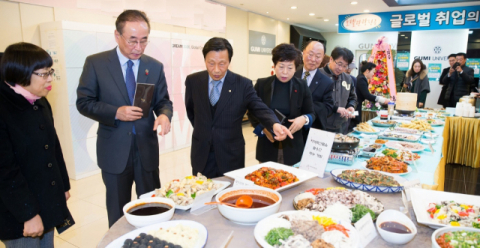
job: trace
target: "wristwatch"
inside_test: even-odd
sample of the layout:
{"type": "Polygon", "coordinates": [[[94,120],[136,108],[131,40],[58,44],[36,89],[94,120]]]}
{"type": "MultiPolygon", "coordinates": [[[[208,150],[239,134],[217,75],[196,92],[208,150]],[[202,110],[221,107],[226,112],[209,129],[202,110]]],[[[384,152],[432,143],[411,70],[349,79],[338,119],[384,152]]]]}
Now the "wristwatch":
{"type": "Polygon", "coordinates": [[[306,121],[305,125],[308,125],[309,123],[309,119],[307,115],[303,115],[304,118],[305,116],[306,121]]]}

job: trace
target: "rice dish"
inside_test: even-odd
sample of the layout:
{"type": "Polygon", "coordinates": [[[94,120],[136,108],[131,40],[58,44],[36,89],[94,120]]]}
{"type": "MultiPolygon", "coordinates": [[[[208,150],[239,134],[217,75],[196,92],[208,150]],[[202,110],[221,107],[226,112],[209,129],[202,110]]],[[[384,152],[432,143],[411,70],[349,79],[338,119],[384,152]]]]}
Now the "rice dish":
{"type": "Polygon", "coordinates": [[[336,248],[349,248],[353,246],[351,240],[346,237],[343,233],[339,231],[334,230],[332,231],[326,232],[322,234],[321,238],[326,242],[334,245],[335,247],[336,248]]]}
{"type": "Polygon", "coordinates": [[[351,221],[352,219],[352,211],[346,206],[338,202],[334,204],[327,207],[325,211],[323,213],[342,220],[351,221]]]}
{"type": "Polygon", "coordinates": [[[175,226],[168,228],[161,228],[157,230],[152,230],[147,233],[152,236],[172,243],[178,245],[182,246],[182,248],[193,248],[199,238],[199,233],[197,229],[182,225],[183,224],[179,224],[175,226]]]}

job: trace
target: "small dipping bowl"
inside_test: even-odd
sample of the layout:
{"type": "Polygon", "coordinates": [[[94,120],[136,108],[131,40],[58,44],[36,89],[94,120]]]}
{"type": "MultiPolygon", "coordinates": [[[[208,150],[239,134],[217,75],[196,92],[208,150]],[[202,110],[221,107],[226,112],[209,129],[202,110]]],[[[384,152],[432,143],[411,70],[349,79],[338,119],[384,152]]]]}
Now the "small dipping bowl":
{"type": "Polygon", "coordinates": [[[123,212],[128,222],[132,225],[138,228],[170,220],[173,216],[175,211],[175,204],[173,200],[167,198],[157,197],[153,197],[149,198],[139,199],[129,202],[123,208],[123,212]],[[167,211],[162,213],[150,215],[141,216],[128,213],[130,210],[138,206],[149,204],[152,203],[159,203],[167,206],[171,208],[167,211]]]}
{"type": "Polygon", "coordinates": [[[417,233],[417,229],[413,222],[406,215],[401,212],[394,210],[389,209],[382,212],[378,217],[376,222],[376,226],[379,233],[382,238],[387,242],[393,244],[398,244],[402,245],[408,243],[414,238],[417,233]],[[396,233],[385,230],[380,227],[380,225],[385,222],[396,222],[404,225],[409,228],[413,232],[409,233],[396,233]]]}
{"type": "Polygon", "coordinates": [[[269,198],[275,202],[274,204],[265,207],[257,208],[243,208],[231,207],[226,205],[220,204],[218,205],[218,209],[223,216],[233,222],[238,224],[245,225],[253,225],[264,218],[278,212],[282,200],[282,196],[277,192],[271,189],[252,186],[246,186],[244,187],[239,187],[229,188],[222,191],[217,194],[215,199],[218,202],[224,201],[226,199],[234,196],[249,195],[258,195],[269,198]]]}
{"type": "Polygon", "coordinates": [[[450,232],[461,231],[476,232],[480,232],[480,229],[473,228],[469,227],[459,227],[445,226],[447,227],[440,228],[435,231],[432,235],[431,238],[432,244],[432,248],[441,248],[436,241],[436,239],[445,233],[450,232]]]}

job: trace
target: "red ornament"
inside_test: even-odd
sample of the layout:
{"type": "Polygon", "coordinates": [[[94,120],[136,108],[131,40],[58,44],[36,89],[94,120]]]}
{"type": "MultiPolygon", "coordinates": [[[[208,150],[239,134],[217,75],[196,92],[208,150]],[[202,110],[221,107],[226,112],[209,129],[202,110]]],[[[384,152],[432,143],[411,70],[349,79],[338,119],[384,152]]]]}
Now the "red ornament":
{"type": "Polygon", "coordinates": [[[145,71],[145,75],[149,76],[147,75],[149,75],[149,70],[147,68],[145,71]]]}
{"type": "Polygon", "coordinates": [[[294,90],[295,94],[297,91],[298,90],[294,90]]]}

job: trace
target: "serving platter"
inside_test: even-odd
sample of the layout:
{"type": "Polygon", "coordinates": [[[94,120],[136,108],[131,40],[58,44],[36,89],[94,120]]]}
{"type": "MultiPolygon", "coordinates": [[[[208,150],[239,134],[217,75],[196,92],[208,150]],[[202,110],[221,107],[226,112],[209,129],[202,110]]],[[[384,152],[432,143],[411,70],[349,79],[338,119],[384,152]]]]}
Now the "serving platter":
{"type": "Polygon", "coordinates": [[[402,191],[404,187],[402,186],[407,180],[397,175],[395,175],[379,171],[375,172],[381,173],[394,178],[394,179],[401,185],[396,187],[376,186],[368,185],[364,184],[356,183],[337,177],[345,170],[351,170],[349,169],[335,169],[330,172],[335,181],[339,183],[348,187],[360,190],[369,192],[386,193],[397,193],[402,191]]]}
{"type": "Polygon", "coordinates": [[[385,131],[385,132],[380,133],[378,137],[382,139],[397,140],[401,141],[416,142],[420,140],[421,136],[422,135],[415,134],[411,134],[393,131],[385,131]],[[399,135],[406,136],[411,136],[415,138],[413,139],[401,138],[397,137],[389,136],[392,135],[396,135],[401,136],[399,135]]]}
{"type": "MultiPolygon", "coordinates": [[[[413,170],[411,166],[407,166],[407,172],[403,173],[394,173],[384,172],[385,173],[391,175],[403,176],[408,174],[412,172],[413,170]]],[[[361,166],[366,169],[368,170],[380,172],[382,172],[384,171],[380,171],[367,168],[367,162],[365,161],[361,163],[361,166]]],[[[407,163],[407,161],[404,162],[407,163]]]]}
{"type": "Polygon", "coordinates": [[[369,134],[377,134],[381,132],[381,130],[377,128],[373,128],[377,131],[373,132],[370,132],[360,131],[356,129],[358,128],[354,127],[353,130],[358,133],[369,134]]]}
{"type": "Polygon", "coordinates": [[[385,145],[387,148],[396,149],[407,150],[413,152],[420,152],[424,150],[425,150],[425,146],[422,145],[418,143],[405,142],[401,141],[390,141],[385,144],[385,145]],[[414,145],[418,147],[418,149],[414,148],[406,148],[402,145],[414,145]]]}
{"type": "Polygon", "coordinates": [[[244,180],[246,175],[255,171],[263,167],[269,167],[286,171],[296,176],[299,180],[299,181],[283,186],[279,188],[275,189],[278,193],[285,190],[296,186],[308,180],[318,176],[316,173],[311,172],[285,165],[273,162],[267,162],[265,163],[259,164],[252,166],[228,172],[224,174],[224,175],[233,179],[239,178],[244,180]]]}
{"type": "MultiPolygon", "coordinates": [[[[227,181],[212,180],[214,184],[220,184],[222,185],[219,189],[215,190],[214,195],[218,194],[221,191],[228,187],[231,183],[227,181]]],[[[148,198],[153,197],[157,197],[155,194],[155,190],[141,195],[139,198],[140,199],[148,198]]],[[[183,206],[181,206],[177,204],[175,205],[175,209],[186,210],[190,209],[193,205],[194,203],[191,204],[183,206]]],[[[160,196],[158,197],[162,197],[164,196],[160,196]]]]}
{"type": "Polygon", "coordinates": [[[258,222],[254,230],[254,236],[256,240],[262,247],[267,248],[275,248],[269,244],[265,241],[265,237],[269,230],[276,227],[269,224],[276,218],[280,218],[278,217],[284,215],[289,216],[301,215],[313,217],[316,216],[326,217],[330,218],[339,224],[343,225],[345,228],[349,230],[348,233],[351,240],[352,240],[353,248],[359,248],[360,246],[359,238],[360,238],[358,231],[347,221],[338,219],[334,217],[324,214],[320,212],[312,211],[287,211],[283,212],[280,212],[269,216],[258,222]]]}
{"type": "Polygon", "coordinates": [[[398,122],[390,124],[386,123],[388,121],[376,120],[372,120],[371,122],[373,126],[384,127],[390,127],[394,126],[398,124],[398,122]]]}
{"type": "Polygon", "coordinates": [[[419,188],[411,188],[410,193],[413,209],[417,218],[417,222],[428,226],[434,229],[437,229],[448,225],[438,223],[431,219],[427,210],[429,203],[432,203],[444,201],[453,201],[464,204],[479,205],[480,201],[480,196],[463,194],[432,190],[428,190],[419,188]]]}
{"type": "Polygon", "coordinates": [[[172,221],[164,222],[151,225],[136,229],[116,239],[106,246],[106,248],[117,248],[122,247],[126,239],[134,239],[141,233],[148,233],[149,231],[161,228],[169,228],[180,224],[184,226],[188,226],[188,227],[197,229],[199,233],[199,238],[195,244],[194,248],[200,248],[204,247],[207,241],[208,232],[204,225],[194,221],[186,220],[174,220],[172,221]]]}

